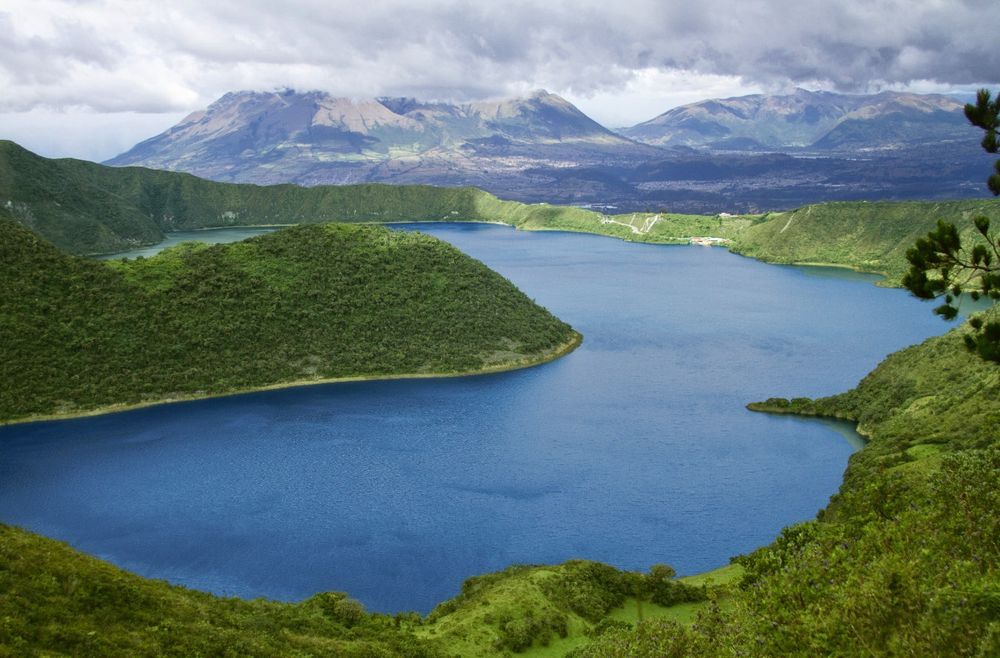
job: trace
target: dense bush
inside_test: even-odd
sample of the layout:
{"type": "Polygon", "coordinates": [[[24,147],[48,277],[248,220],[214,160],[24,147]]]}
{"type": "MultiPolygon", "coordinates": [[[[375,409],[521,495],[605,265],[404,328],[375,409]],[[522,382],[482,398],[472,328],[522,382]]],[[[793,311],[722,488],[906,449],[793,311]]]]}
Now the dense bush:
{"type": "Polygon", "coordinates": [[[536,644],[540,646],[548,646],[553,636],[566,637],[568,632],[566,615],[558,612],[551,612],[538,616],[529,610],[525,615],[521,616],[500,619],[498,625],[498,636],[492,647],[498,650],[509,650],[517,653],[522,652],[536,644]]]}

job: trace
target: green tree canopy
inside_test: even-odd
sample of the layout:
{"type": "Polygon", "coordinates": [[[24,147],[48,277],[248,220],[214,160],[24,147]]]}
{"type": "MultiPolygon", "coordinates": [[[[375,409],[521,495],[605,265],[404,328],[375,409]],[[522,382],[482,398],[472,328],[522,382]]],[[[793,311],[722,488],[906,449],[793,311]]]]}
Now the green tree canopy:
{"type": "MultiPolygon", "coordinates": [[[[935,299],[943,296],[945,302],[933,311],[949,321],[958,315],[958,302],[964,293],[974,300],[984,299],[1000,300],[1000,234],[991,230],[990,221],[986,216],[978,216],[973,221],[976,231],[971,240],[963,241],[955,224],[939,221],[936,229],[917,241],[905,254],[911,267],[903,279],[903,285],[915,295],[923,299],[935,299]]],[[[986,132],[981,144],[987,153],[996,153],[1000,147],[997,130],[1000,125],[1000,98],[992,99],[989,90],[978,91],[976,104],[966,104],[965,114],[971,123],[986,132]]],[[[973,331],[964,337],[967,347],[984,359],[1000,363],[1000,321],[996,321],[996,304],[987,314],[970,318],[969,323],[973,331]]],[[[1000,196],[1000,159],[993,165],[996,172],[988,177],[987,185],[994,195],[1000,196]]]]}

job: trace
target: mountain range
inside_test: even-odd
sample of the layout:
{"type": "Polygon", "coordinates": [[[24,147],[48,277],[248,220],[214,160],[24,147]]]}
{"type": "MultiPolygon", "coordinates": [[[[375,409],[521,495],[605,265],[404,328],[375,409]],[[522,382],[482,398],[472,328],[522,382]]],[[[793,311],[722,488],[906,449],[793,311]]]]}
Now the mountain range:
{"type": "Polygon", "coordinates": [[[233,92],[106,163],[114,166],[133,165],[187,172],[216,181],[312,185],[370,182],[478,187],[518,201],[586,204],[632,210],[667,208],[687,212],[779,210],[817,201],[865,198],[877,199],[956,198],[983,195],[976,173],[985,162],[978,148],[979,135],[962,117],[962,103],[948,96],[887,92],[871,96],[799,90],[787,95],[758,95],[704,101],[675,108],[653,119],[613,133],[560,96],[540,90],[524,98],[461,104],[426,102],[410,98],[342,98],[323,92],[233,92]]]}
{"type": "Polygon", "coordinates": [[[622,130],[622,134],[650,145],[749,151],[799,150],[824,151],[874,151],[904,148],[920,144],[944,142],[968,138],[969,127],[962,114],[963,104],[950,96],[887,92],[871,95],[851,95],[798,89],[787,95],[756,95],[703,101],[674,108],[650,120],[622,130]]]}
{"type": "Polygon", "coordinates": [[[112,165],[138,164],[155,168],[178,170],[221,181],[256,182],[345,183],[398,177],[417,167],[431,183],[440,169],[449,184],[471,184],[483,169],[523,169],[523,161],[601,162],[624,156],[651,157],[657,149],[638,144],[601,126],[563,98],[540,90],[525,98],[464,104],[423,102],[410,98],[359,99],[334,97],[324,92],[237,92],[227,94],[205,109],[191,114],[175,126],[107,162],[112,165]]]}

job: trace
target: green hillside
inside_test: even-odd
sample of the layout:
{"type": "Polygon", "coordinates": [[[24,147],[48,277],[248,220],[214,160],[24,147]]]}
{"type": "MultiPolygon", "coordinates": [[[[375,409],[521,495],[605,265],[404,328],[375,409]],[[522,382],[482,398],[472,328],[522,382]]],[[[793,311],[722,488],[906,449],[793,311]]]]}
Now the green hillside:
{"type": "Polygon", "coordinates": [[[162,241],[164,231],[207,227],[360,221],[436,220],[458,215],[465,219],[475,219],[474,203],[480,192],[471,188],[451,189],[414,186],[363,185],[338,187],[304,188],[292,185],[262,186],[215,183],[186,174],[133,167],[113,168],[79,160],[42,158],[8,141],[0,141],[0,203],[20,222],[71,254],[106,253],[162,241]]]}
{"type": "Polygon", "coordinates": [[[78,160],[42,158],[8,141],[0,141],[0,209],[66,251],[76,254],[110,253],[161,242],[164,231],[233,226],[276,225],[340,222],[373,223],[425,221],[475,221],[503,223],[525,230],[562,230],[588,232],[639,242],[683,243],[698,235],[730,239],[733,251],[768,262],[833,264],[887,274],[889,284],[897,284],[906,269],[905,251],[943,219],[957,224],[964,234],[972,236],[971,218],[981,213],[1000,221],[1000,199],[935,202],[835,202],[811,205],[792,211],[761,216],[689,215],[664,212],[607,215],[583,208],[504,201],[479,189],[380,184],[304,187],[293,185],[263,186],[212,182],[186,174],[133,167],[115,168],[78,160]]]}
{"type": "Polygon", "coordinates": [[[504,202],[475,188],[440,188],[425,186],[360,185],[305,188],[293,185],[264,186],[218,183],[185,174],[133,167],[115,168],[73,159],[50,160],[34,154],[8,141],[0,141],[0,207],[5,207],[16,220],[72,254],[107,253],[162,241],[164,231],[212,227],[336,222],[385,222],[455,220],[518,223],[544,221],[564,215],[596,219],[599,215],[585,210],[504,202]]]}
{"type": "Polygon", "coordinates": [[[637,592],[642,596],[646,618],[669,616],[671,609],[702,604],[708,591],[703,582],[685,582],[650,574],[623,572],[595,562],[573,561],[554,566],[514,566],[502,572],[468,579],[457,597],[440,605],[426,619],[409,612],[391,616],[366,612],[361,605],[341,592],[320,593],[298,603],[222,598],[134,575],[52,540],[0,523],[0,656],[52,655],[83,656],[249,656],[425,657],[537,655],[558,655],[589,640],[597,629],[625,626],[634,615],[637,592]]]}
{"type": "Polygon", "coordinates": [[[985,215],[995,220],[1000,219],[1000,199],[984,199],[942,202],[838,202],[810,205],[787,213],[771,213],[739,234],[733,251],[765,261],[780,263],[806,263],[840,265],[887,275],[889,284],[897,284],[908,267],[905,257],[906,250],[943,220],[956,224],[965,240],[971,240],[976,234],[971,222],[976,215],[985,215]]]}
{"type": "Polygon", "coordinates": [[[638,213],[611,217],[583,208],[503,201],[479,189],[380,184],[304,187],[293,185],[263,186],[212,182],[186,174],[133,167],[115,168],[78,160],[42,158],[8,141],[0,141],[0,205],[18,221],[64,250],[76,254],[111,253],[162,241],[164,231],[217,227],[338,222],[482,221],[503,223],[525,229],[585,231],[639,241],[662,242],[686,242],[691,235],[731,236],[750,221],[691,215],[638,213]]]}
{"type": "Polygon", "coordinates": [[[0,278],[5,284],[0,300],[0,421],[78,413],[105,407],[211,395],[298,382],[305,383],[337,378],[451,374],[516,367],[544,361],[572,348],[580,338],[572,329],[532,302],[504,278],[445,243],[421,234],[390,231],[382,227],[327,224],[294,227],[230,245],[183,244],[149,259],[113,263],[68,256],[16,223],[0,220],[0,278]]]}
{"type": "Polygon", "coordinates": [[[0,524],[0,656],[149,657],[236,656],[335,656],[339,658],[366,658],[392,656],[437,658],[445,655],[429,643],[420,641],[406,628],[409,616],[391,617],[367,614],[361,605],[341,594],[323,593],[297,604],[217,597],[129,574],[58,542],[0,524]]]}

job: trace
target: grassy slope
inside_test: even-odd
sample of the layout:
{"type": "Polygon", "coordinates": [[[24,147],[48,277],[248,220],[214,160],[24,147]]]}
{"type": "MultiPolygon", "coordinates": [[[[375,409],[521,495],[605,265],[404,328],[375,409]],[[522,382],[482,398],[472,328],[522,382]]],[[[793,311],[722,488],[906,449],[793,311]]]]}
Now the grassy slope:
{"type": "Polygon", "coordinates": [[[84,411],[109,405],[131,404],[342,377],[457,373],[525,365],[549,358],[579,339],[573,330],[531,301],[504,278],[445,243],[422,234],[393,232],[377,226],[315,225],[294,227],[235,244],[208,247],[196,243],[180,245],[153,258],[111,263],[66,255],[17,224],[0,220],[0,279],[5,283],[0,302],[0,420],[84,411]]]}
{"type": "Polygon", "coordinates": [[[517,653],[532,657],[559,656],[585,643],[608,627],[627,626],[634,622],[638,595],[642,598],[641,606],[646,617],[668,616],[704,603],[707,594],[705,583],[694,583],[629,572],[623,572],[599,563],[577,560],[554,566],[513,566],[502,572],[471,578],[463,584],[461,595],[438,606],[428,617],[425,624],[415,631],[418,637],[436,639],[448,654],[463,656],[493,656],[517,653]]]}
{"type": "Polygon", "coordinates": [[[945,220],[956,224],[970,239],[974,231],[971,221],[974,216],[981,214],[1000,220],[1000,199],[984,199],[942,202],[840,202],[811,205],[789,212],[769,214],[765,220],[748,227],[738,235],[733,249],[739,253],[770,262],[834,264],[888,275],[888,283],[896,285],[907,268],[905,251],[935,227],[938,220],[945,220]]]}
{"type": "Polygon", "coordinates": [[[848,491],[859,488],[886,469],[896,469],[924,476],[938,464],[944,453],[1000,445],[1000,367],[980,359],[966,350],[961,340],[966,324],[947,333],[893,354],[862,380],[856,388],[845,393],[815,400],[803,399],[788,401],[777,399],[749,405],[753,410],[838,417],[858,422],[860,431],[872,438],[864,449],[852,456],[842,489],[848,491]]]}
{"type": "MultiPolygon", "coordinates": [[[[16,528],[0,525],[0,656],[50,655],[101,656],[219,655],[224,656],[501,656],[516,652],[531,656],[560,655],[587,642],[594,624],[607,617],[625,626],[634,621],[635,599],[627,594],[644,577],[592,562],[575,561],[555,566],[522,566],[468,580],[457,598],[441,605],[424,620],[413,614],[390,616],[366,613],[360,605],[340,593],[322,593],[296,604],[223,598],[136,576],[54,541],[16,528]]],[[[686,613],[698,603],[683,603],[669,607],[643,602],[645,619],[686,613]]],[[[667,584],[667,590],[687,599],[704,597],[702,585],[667,584]]]]}
{"type": "Polygon", "coordinates": [[[36,655],[57,656],[336,656],[340,658],[390,656],[442,656],[432,644],[417,639],[393,618],[365,614],[359,604],[337,595],[319,595],[298,604],[221,598],[133,575],[74,550],[64,544],[0,524],[0,656],[20,657],[36,655]]]}
{"type": "Polygon", "coordinates": [[[637,630],[611,633],[579,652],[579,656],[854,655],[920,655],[991,656],[1000,654],[1000,468],[1000,368],[969,355],[961,344],[961,328],[890,356],[851,392],[818,400],[771,400],[752,407],[762,410],[839,416],[860,421],[871,442],[852,457],[840,491],[818,520],[786,528],[774,543],[738,560],[747,570],[729,607],[707,608],[690,630],[667,622],[646,623],[637,630]]]}

